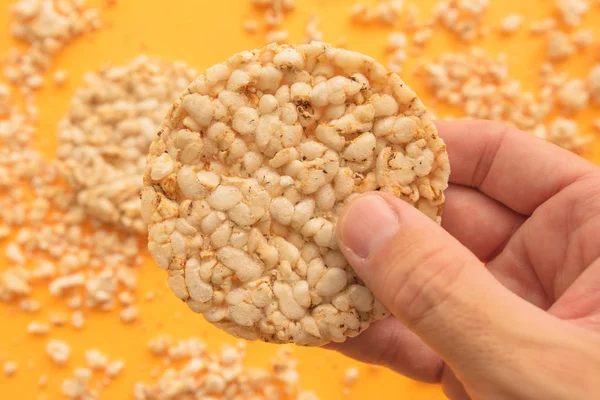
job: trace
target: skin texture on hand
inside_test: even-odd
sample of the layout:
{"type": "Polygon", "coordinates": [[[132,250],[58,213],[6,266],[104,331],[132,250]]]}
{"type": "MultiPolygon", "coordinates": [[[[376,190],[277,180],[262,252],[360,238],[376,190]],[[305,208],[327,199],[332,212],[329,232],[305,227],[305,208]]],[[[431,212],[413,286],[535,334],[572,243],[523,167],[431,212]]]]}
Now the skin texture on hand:
{"type": "Polygon", "coordinates": [[[446,142],[452,170],[441,228],[411,206],[385,193],[368,192],[353,200],[339,217],[337,234],[341,249],[359,276],[394,315],[375,324],[357,337],[329,347],[361,361],[383,365],[409,377],[427,382],[440,382],[449,399],[583,399],[600,398],[600,168],[565,150],[503,125],[485,121],[437,122],[440,135],[446,142]]]}

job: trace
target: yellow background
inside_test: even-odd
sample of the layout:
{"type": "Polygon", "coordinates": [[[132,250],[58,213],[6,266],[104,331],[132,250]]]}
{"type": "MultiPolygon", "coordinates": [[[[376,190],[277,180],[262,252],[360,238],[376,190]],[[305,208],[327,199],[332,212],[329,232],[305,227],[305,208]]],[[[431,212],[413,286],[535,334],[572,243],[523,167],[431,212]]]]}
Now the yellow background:
{"type": "MultiPolygon", "coordinates": [[[[23,313],[14,305],[0,304],[0,363],[8,359],[17,360],[19,368],[15,376],[8,378],[0,373],[0,399],[59,399],[60,381],[72,373],[73,367],[84,365],[83,352],[96,347],[112,358],[122,358],[127,362],[123,373],[102,392],[102,399],[125,399],[131,397],[133,381],[150,379],[150,371],[159,364],[146,350],[147,339],[160,333],[168,333],[177,339],[195,335],[204,339],[212,350],[217,350],[222,342],[234,343],[233,339],[209,325],[168,292],[164,273],[147,261],[140,271],[138,293],[141,314],[137,323],[126,326],[120,323],[117,313],[86,312],[86,327],[80,332],[68,326],[53,329],[48,337],[30,337],[24,332],[30,320],[46,321],[51,310],[66,310],[64,302],[50,298],[40,285],[33,296],[43,302],[43,309],[33,316],[23,313]],[[72,357],[66,368],[58,368],[52,365],[44,350],[49,337],[63,339],[72,344],[72,357]],[[36,383],[43,373],[49,377],[48,388],[40,390],[36,383]],[[157,297],[152,303],[142,299],[147,290],[156,291],[157,297]]],[[[200,71],[238,51],[262,46],[264,39],[262,33],[252,36],[245,34],[241,27],[244,20],[253,14],[249,0],[118,0],[116,7],[107,8],[105,2],[93,1],[89,4],[100,6],[105,25],[102,30],[77,41],[60,54],[51,71],[64,68],[69,71],[69,82],[60,90],[50,84],[37,95],[40,112],[40,146],[51,157],[54,151],[57,123],[66,110],[70,99],[86,71],[95,70],[105,63],[122,64],[141,53],[185,60],[200,71]]],[[[319,349],[296,348],[302,388],[314,390],[322,399],[443,399],[439,387],[416,383],[380,368],[360,366],[361,374],[349,397],[342,396],[342,381],[346,368],[360,365],[334,353],[319,349]]],[[[348,48],[363,52],[384,61],[384,49],[390,27],[352,27],[346,15],[353,0],[297,0],[297,10],[286,17],[285,26],[290,29],[290,42],[301,40],[305,23],[312,12],[317,10],[325,40],[337,44],[342,36],[347,40],[348,48]]],[[[512,75],[522,80],[524,89],[535,90],[538,70],[544,56],[544,41],[542,37],[531,37],[524,26],[520,33],[508,39],[502,39],[494,31],[476,45],[489,49],[490,53],[508,52],[512,75]]],[[[525,15],[530,20],[551,15],[551,1],[493,0],[486,19],[487,25],[496,27],[505,15],[513,12],[525,15]]],[[[420,58],[429,59],[442,52],[465,50],[465,46],[450,37],[448,33],[438,30],[420,58]]],[[[590,49],[558,66],[576,76],[583,76],[600,55],[596,42],[590,49]]],[[[436,104],[412,75],[417,58],[413,56],[403,77],[441,117],[453,112],[436,104]]],[[[253,343],[248,346],[248,365],[264,366],[277,349],[272,345],[253,343]]],[[[0,0],[0,55],[13,45],[7,33],[9,20],[8,7],[13,1],[0,0]]],[[[588,130],[599,109],[590,108],[577,116],[584,131],[588,130]]],[[[597,140],[583,155],[600,163],[600,144],[597,140]]],[[[591,28],[600,16],[596,2],[591,2],[595,8],[585,17],[585,25],[591,28]]],[[[421,18],[428,16],[434,0],[412,0],[422,9],[421,18]]]]}

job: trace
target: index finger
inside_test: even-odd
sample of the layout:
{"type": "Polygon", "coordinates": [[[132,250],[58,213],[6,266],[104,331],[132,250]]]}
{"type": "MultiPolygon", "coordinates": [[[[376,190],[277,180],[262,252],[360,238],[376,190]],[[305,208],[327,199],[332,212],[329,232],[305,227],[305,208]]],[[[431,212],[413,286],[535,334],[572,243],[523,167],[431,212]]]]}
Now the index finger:
{"type": "Polygon", "coordinates": [[[588,173],[593,173],[598,167],[584,159],[555,145],[534,137],[515,128],[491,121],[436,121],[436,126],[447,147],[451,168],[450,182],[473,187],[523,215],[529,215],[540,205],[560,191],[588,173]]]}

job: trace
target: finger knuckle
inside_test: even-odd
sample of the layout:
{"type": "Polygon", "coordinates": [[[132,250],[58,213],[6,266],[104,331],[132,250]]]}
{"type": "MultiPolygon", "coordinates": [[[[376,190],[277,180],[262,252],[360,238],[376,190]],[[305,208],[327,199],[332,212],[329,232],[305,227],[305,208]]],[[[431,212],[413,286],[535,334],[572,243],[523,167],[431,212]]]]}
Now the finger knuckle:
{"type": "Polygon", "coordinates": [[[484,143],[483,151],[480,154],[475,167],[473,171],[473,175],[471,180],[473,187],[483,187],[485,184],[496,159],[496,157],[505,139],[514,129],[507,125],[492,121],[479,121],[473,126],[471,134],[475,137],[488,138],[484,143]]]}

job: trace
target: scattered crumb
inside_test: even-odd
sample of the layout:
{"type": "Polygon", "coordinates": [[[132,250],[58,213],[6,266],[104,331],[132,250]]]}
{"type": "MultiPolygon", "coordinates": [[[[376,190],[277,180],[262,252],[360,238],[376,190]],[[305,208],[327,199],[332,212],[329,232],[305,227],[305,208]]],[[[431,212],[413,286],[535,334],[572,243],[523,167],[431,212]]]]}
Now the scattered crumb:
{"type": "Polygon", "coordinates": [[[318,396],[312,392],[300,392],[297,397],[296,400],[318,400],[318,396]]]}
{"type": "Polygon", "coordinates": [[[259,22],[255,20],[247,20],[243,22],[243,28],[246,33],[250,34],[254,34],[259,31],[260,26],[259,22]]]}
{"type": "Polygon", "coordinates": [[[16,373],[17,369],[17,363],[13,361],[5,361],[3,367],[5,376],[10,377],[14,375],[16,373]]]}
{"type": "Polygon", "coordinates": [[[71,325],[76,329],[82,329],[85,325],[85,317],[82,311],[75,311],[72,313],[71,320],[71,325]]]}
{"type": "Polygon", "coordinates": [[[344,377],[344,384],[348,386],[355,384],[359,376],[359,370],[356,368],[350,368],[346,370],[344,377]]]}
{"type": "Polygon", "coordinates": [[[570,37],[566,33],[558,31],[553,31],[548,34],[547,43],[547,56],[549,60],[555,61],[559,61],[571,55],[575,52],[575,48],[572,42],[570,37]]]}
{"type": "Polygon", "coordinates": [[[40,310],[41,306],[40,302],[34,299],[28,298],[24,298],[19,301],[19,307],[22,311],[30,313],[34,313],[40,310]]]}
{"type": "Polygon", "coordinates": [[[27,328],[27,332],[33,335],[40,336],[42,336],[48,334],[50,330],[50,326],[47,324],[35,321],[33,321],[28,324],[27,328]]]}
{"type": "Polygon", "coordinates": [[[72,295],[67,301],[67,306],[72,309],[78,309],[82,307],[83,305],[83,300],[81,296],[79,295],[72,295]]]}
{"type": "Polygon", "coordinates": [[[589,101],[589,94],[586,89],[584,80],[580,79],[573,79],[561,86],[557,94],[557,100],[563,111],[568,114],[581,110],[587,106],[589,101]]]}
{"type": "Polygon", "coordinates": [[[368,24],[377,23],[387,25],[396,25],[399,21],[400,16],[404,6],[404,0],[378,0],[375,4],[363,3],[358,3],[352,6],[350,10],[350,17],[353,22],[364,24],[368,24]]]}
{"type": "Polygon", "coordinates": [[[564,148],[571,150],[580,148],[590,143],[593,139],[593,135],[589,134],[586,135],[579,132],[579,128],[577,122],[571,119],[563,118],[556,118],[547,127],[540,125],[534,132],[535,136],[554,143],[564,148]]]}
{"type": "Polygon", "coordinates": [[[237,393],[244,393],[240,398],[264,398],[277,399],[290,397],[299,400],[319,400],[313,392],[303,392],[299,390],[299,377],[296,367],[297,361],[293,358],[289,348],[280,348],[272,362],[270,370],[244,367],[244,345],[234,347],[225,344],[220,353],[210,353],[206,351],[206,345],[195,337],[187,340],[172,341],[163,335],[150,340],[148,345],[153,355],[167,360],[170,366],[163,370],[159,371],[151,383],[137,382],[134,387],[134,400],[180,398],[189,393],[195,393],[198,398],[234,398],[237,393]],[[172,362],[178,362],[177,367],[173,366],[172,362]]]}
{"type": "Polygon", "coordinates": [[[389,58],[388,64],[387,66],[390,71],[398,73],[402,72],[404,64],[407,59],[407,55],[405,50],[401,49],[397,49],[389,58]]]}
{"type": "MultiPolygon", "coordinates": [[[[286,14],[294,10],[295,6],[295,0],[251,0],[251,3],[255,9],[263,12],[264,14],[263,22],[266,33],[265,38],[267,43],[281,43],[286,41],[288,37],[287,30],[279,29],[278,28],[283,22],[286,14]]],[[[253,20],[247,20],[243,22],[243,29],[249,34],[255,34],[260,28],[260,22],[253,20]]]]}
{"type": "Polygon", "coordinates": [[[65,325],[68,321],[69,320],[67,315],[63,313],[58,313],[54,312],[56,313],[51,313],[49,316],[50,322],[55,326],[61,326],[65,325]]]}
{"type": "Polygon", "coordinates": [[[503,19],[500,27],[500,31],[505,34],[511,34],[516,32],[521,26],[524,21],[524,16],[517,14],[511,14],[503,19]]]}
{"type": "Polygon", "coordinates": [[[93,400],[97,399],[97,393],[88,386],[92,377],[92,371],[87,368],[75,368],[74,375],[72,378],[68,378],[63,381],[61,386],[62,392],[68,399],[88,399],[93,400]]]}
{"type": "Polygon", "coordinates": [[[127,323],[131,323],[135,321],[137,319],[138,315],[138,311],[136,307],[134,306],[128,306],[126,307],[120,311],[120,318],[122,322],[127,323]]]}
{"type": "Polygon", "coordinates": [[[20,247],[15,243],[9,243],[5,248],[4,252],[7,260],[12,263],[20,265],[24,264],[26,260],[20,247]]]}
{"type": "Polygon", "coordinates": [[[413,43],[416,47],[421,48],[429,41],[433,33],[432,29],[430,28],[425,27],[416,31],[413,36],[413,43]]]}
{"type": "Polygon", "coordinates": [[[587,82],[591,99],[597,104],[600,103],[600,64],[596,64],[591,68],[587,78],[587,82]]]}
{"type": "Polygon", "coordinates": [[[572,41],[575,46],[580,49],[583,49],[590,46],[593,43],[594,39],[593,31],[590,29],[584,29],[574,32],[572,35],[572,41]]]}
{"type": "Polygon", "coordinates": [[[310,43],[313,41],[323,41],[323,34],[319,28],[319,20],[317,15],[313,13],[309,18],[305,27],[305,35],[302,43],[310,43]]]}
{"type": "Polygon", "coordinates": [[[492,56],[480,49],[471,49],[469,53],[449,53],[441,55],[435,62],[424,63],[419,69],[417,76],[423,79],[436,99],[452,106],[459,107],[467,118],[495,120],[506,123],[571,150],[578,148],[589,142],[589,135],[581,135],[577,127],[563,121],[556,122],[548,127],[544,123],[555,107],[555,103],[560,104],[564,112],[574,112],[583,108],[588,104],[588,97],[594,98],[595,90],[600,96],[600,66],[596,74],[592,71],[586,83],[581,80],[570,80],[563,74],[557,73],[551,63],[547,63],[542,66],[540,74],[541,88],[538,95],[523,91],[519,81],[510,77],[505,55],[492,56]],[[598,82],[596,88],[591,82],[598,82]]]}
{"type": "Polygon", "coordinates": [[[126,305],[130,305],[134,303],[135,302],[135,298],[131,292],[127,291],[122,291],[124,292],[119,293],[118,298],[121,304],[126,305]]]}
{"type": "Polygon", "coordinates": [[[148,342],[148,347],[154,356],[159,356],[164,355],[167,351],[171,345],[172,341],[170,337],[166,335],[161,335],[153,338],[148,342]]]}
{"type": "Polygon", "coordinates": [[[85,352],[85,357],[87,366],[93,370],[98,370],[105,369],[107,366],[109,361],[107,356],[102,353],[98,350],[92,349],[85,352]]]}
{"type": "Polygon", "coordinates": [[[54,264],[48,261],[40,260],[35,269],[32,271],[31,276],[34,279],[45,279],[50,278],[54,276],[56,272],[56,268],[54,264]]]}
{"type": "Polygon", "coordinates": [[[556,21],[551,18],[545,18],[545,19],[533,21],[530,25],[530,33],[534,35],[538,35],[546,33],[552,30],[556,27],[556,21]]]}
{"type": "Polygon", "coordinates": [[[25,96],[26,110],[27,116],[37,121],[38,111],[30,93],[43,86],[42,74],[49,69],[58,53],[77,38],[100,28],[101,22],[98,8],[86,8],[81,1],[41,1],[19,0],[10,7],[12,20],[9,29],[13,38],[27,44],[25,50],[15,47],[9,49],[5,58],[4,75],[10,82],[18,86],[25,96]]]}
{"type": "Polygon", "coordinates": [[[433,10],[433,19],[434,23],[439,23],[445,29],[453,34],[462,41],[469,42],[481,37],[484,35],[483,19],[489,6],[489,0],[469,0],[455,1],[450,0],[437,2],[433,10]]]}
{"type": "Polygon", "coordinates": [[[124,361],[120,360],[116,360],[107,365],[105,370],[108,377],[113,378],[117,377],[121,372],[123,369],[125,365],[124,361]]]}
{"type": "Polygon", "coordinates": [[[272,30],[267,33],[266,38],[266,43],[270,44],[271,43],[283,43],[287,41],[289,34],[287,30],[272,30]]]}
{"type": "Polygon", "coordinates": [[[53,339],[48,342],[46,348],[46,352],[52,360],[56,365],[61,366],[65,365],[68,360],[70,356],[70,346],[66,342],[58,340],[53,339]]]}
{"type": "Polygon", "coordinates": [[[555,0],[555,4],[561,18],[564,23],[569,26],[574,27],[578,26],[581,24],[583,16],[586,14],[589,9],[589,4],[587,0],[555,0]]]}
{"type": "Polygon", "coordinates": [[[64,85],[68,77],[68,73],[66,70],[62,69],[55,71],[55,72],[53,76],[54,82],[57,86],[61,86],[64,85]]]}
{"type": "Polygon", "coordinates": [[[393,52],[399,49],[404,49],[407,45],[407,38],[405,34],[401,32],[391,32],[388,38],[386,49],[388,51],[393,52]]]}

